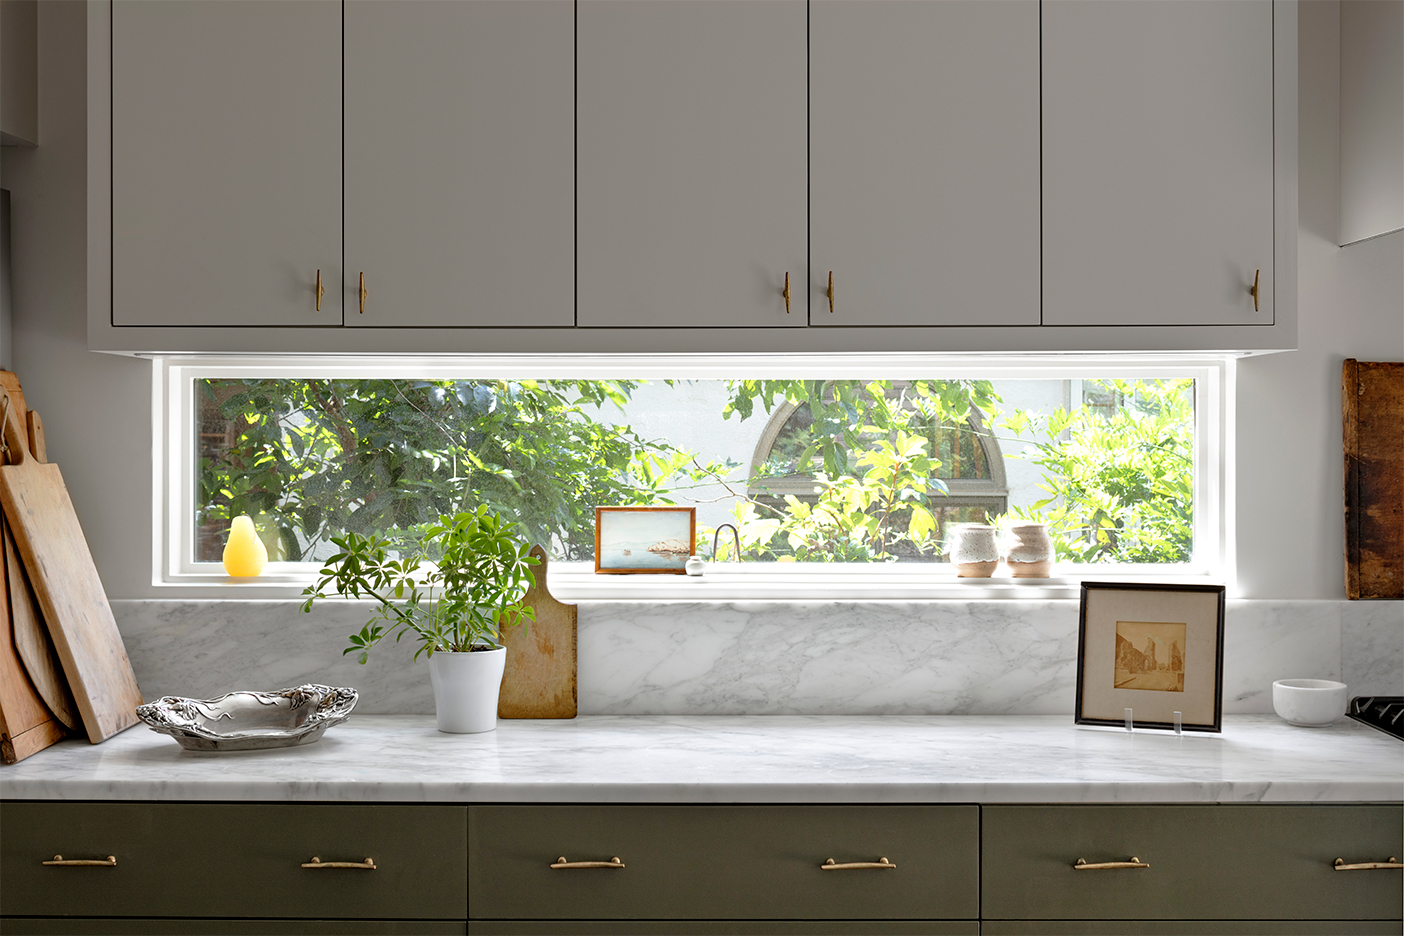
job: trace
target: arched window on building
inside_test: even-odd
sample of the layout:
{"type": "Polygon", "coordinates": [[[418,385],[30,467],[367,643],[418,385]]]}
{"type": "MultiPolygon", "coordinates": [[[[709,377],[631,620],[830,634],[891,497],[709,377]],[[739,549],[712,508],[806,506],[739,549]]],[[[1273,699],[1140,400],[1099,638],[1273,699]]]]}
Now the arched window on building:
{"type": "MultiPolygon", "coordinates": [[[[949,496],[931,498],[930,507],[938,522],[938,538],[944,543],[948,524],[989,522],[1007,510],[1008,494],[1002,454],[997,440],[985,431],[979,410],[972,409],[969,418],[959,424],[927,422],[922,428],[927,439],[927,451],[942,463],[937,475],[949,488],[949,496]]],[[[807,403],[783,402],[775,408],[754,450],[749,473],[748,494],[753,499],[780,509],[787,494],[811,503],[817,501],[815,474],[823,468],[818,457],[805,466],[798,463],[810,443],[813,420],[807,403]]],[[[899,560],[946,561],[946,556],[900,555],[899,560]]],[[[905,382],[893,381],[892,393],[901,392],[905,382]]]]}

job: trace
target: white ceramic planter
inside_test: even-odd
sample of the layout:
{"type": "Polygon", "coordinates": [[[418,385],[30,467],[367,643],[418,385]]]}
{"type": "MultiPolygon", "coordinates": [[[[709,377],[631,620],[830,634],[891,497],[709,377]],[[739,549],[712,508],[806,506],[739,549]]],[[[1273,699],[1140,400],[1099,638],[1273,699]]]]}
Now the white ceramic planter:
{"type": "Polygon", "coordinates": [[[505,665],[506,647],[492,650],[461,652],[436,651],[429,659],[431,681],[435,700],[438,731],[448,733],[475,733],[495,730],[499,695],[505,665]]]}

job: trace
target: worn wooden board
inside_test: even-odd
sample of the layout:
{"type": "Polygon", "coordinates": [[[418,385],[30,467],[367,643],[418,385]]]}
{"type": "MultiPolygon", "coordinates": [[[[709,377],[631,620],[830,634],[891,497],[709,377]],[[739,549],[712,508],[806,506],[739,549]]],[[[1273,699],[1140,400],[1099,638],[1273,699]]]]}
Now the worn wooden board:
{"type": "MultiPolygon", "coordinates": [[[[13,764],[65,737],[66,730],[49,709],[29,679],[11,636],[8,590],[0,587],[0,620],[4,626],[0,630],[0,763],[13,764]]],[[[3,580],[3,567],[0,567],[0,580],[3,580]]]]}
{"type": "Polygon", "coordinates": [[[0,370],[0,389],[4,389],[8,394],[20,425],[28,426],[28,411],[23,393],[17,374],[6,370],[0,370]]]}
{"type": "Polygon", "coordinates": [[[26,421],[31,452],[38,462],[47,462],[46,443],[42,421],[37,411],[28,410],[26,421]]]}
{"type": "Polygon", "coordinates": [[[1346,592],[1349,599],[1404,599],[1404,362],[1372,363],[1349,359],[1344,362],[1342,384],[1344,472],[1346,592]]]}
{"type": "MultiPolygon", "coordinates": [[[[25,573],[9,525],[0,513],[0,548],[3,552],[3,576],[9,602],[9,623],[15,648],[32,684],[53,714],[67,729],[81,728],[76,704],[62,671],[62,665],[42,618],[36,597],[25,573]]],[[[30,452],[39,463],[47,461],[41,420],[37,412],[29,409],[27,416],[30,452]]],[[[4,455],[0,453],[0,464],[4,464],[4,455]]]]}
{"type": "MultiPolygon", "coordinates": [[[[12,764],[63,739],[68,731],[51,709],[28,672],[21,655],[22,649],[36,637],[30,623],[42,626],[40,621],[28,622],[23,616],[35,609],[31,605],[13,608],[10,598],[10,575],[8,563],[0,556],[0,762],[12,764]],[[18,634],[12,623],[17,613],[21,616],[18,634]]],[[[18,380],[12,372],[0,371],[0,388],[13,388],[12,406],[19,410],[23,405],[18,380]]],[[[0,546],[9,539],[8,532],[0,516],[0,546]]],[[[4,454],[0,451],[0,464],[4,463],[4,454]]],[[[22,600],[33,597],[24,593],[22,600]]]]}
{"type": "Polygon", "coordinates": [[[32,684],[55,717],[69,729],[81,728],[77,707],[62,670],[62,665],[39,610],[37,599],[22,566],[9,524],[0,517],[3,533],[0,537],[0,545],[4,552],[4,575],[10,611],[9,622],[16,651],[32,684]]]}
{"type": "Polygon", "coordinates": [[[4,414],[3,440],[11,463],[0,467],[0,499],[29,579],[63,666],[90,741],[98,743],[136,723],[135,709],[142,697],[93,560],[57,465],[39,463],[27,450],[27,436],[5,392],[0,389],[0,413],[4,414]]]}
{"type": "Polygon", "coordinates": [[[498,714],[500,718],[568,719],[577,715],[577,606],[560,603],[549,592],[547,582],[547,558],[541,546],[534,546],[530,553],[541,561],[533,570],[536,583],[528,592],[524,602],[536,610],[536,619],[526,628],[511,628],[504,634],[503,641],[508,650],[499,700],[498,714]]]}

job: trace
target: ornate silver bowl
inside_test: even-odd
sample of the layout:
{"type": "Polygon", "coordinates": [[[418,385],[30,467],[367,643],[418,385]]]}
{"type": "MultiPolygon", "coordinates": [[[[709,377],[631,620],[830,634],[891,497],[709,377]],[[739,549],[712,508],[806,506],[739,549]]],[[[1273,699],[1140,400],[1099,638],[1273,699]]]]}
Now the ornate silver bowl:
{"type": "Polygon", "coordinates": [[[359,699],[356,689],[308,684],[272,692],[236,691],[214,700],[200,700],[170,696],[136,707],[137,716],[155,731],[171,735],[185,749],[204,751],[229,751],[263,749],[300,745],[318,741],[328,728],[346,720],[359,699]]]}

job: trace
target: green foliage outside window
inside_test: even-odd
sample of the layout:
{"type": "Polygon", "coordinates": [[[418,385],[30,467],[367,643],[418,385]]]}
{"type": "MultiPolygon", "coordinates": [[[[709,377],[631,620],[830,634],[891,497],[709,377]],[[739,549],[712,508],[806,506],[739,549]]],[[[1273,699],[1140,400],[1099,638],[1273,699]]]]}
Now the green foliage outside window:
{"type": "Polygon", "coordinates": [[[702,457],[603,418],[605,408],[625,409],[638,382],[618,380],[208,380],[195,384],[202,403],[198,559],[217,562],[229,518],[248,512],[272,540],[272,559],[313,561],[326,555],[334,536],[382,537],[389,549],[408,554],[439,517],[486,507],[518,523],[526,537],[567,560],[593,557],[593,506],[691,502],[697,487],[724,485],[747,560],[863,563],[934,557],[941,547],[937,513],[946,493],[954,440],[983,423],[1008,440],[1028,443],[1025,456],[1042,469],[1045,498],[1010,515],[1050,523],[1061,562],[1185,562],[1191,556],[1193,381],[1101,381],[1094,406],[1048,413],[997,414],[998,397],[990,381],[734,380],[721,416],[743,421],[786,402],[807,409],[808,417],[749,482],[757,497],[728,479],[736,464],[702,457]],[[811,495],[763,496],[767,481],[798,476],[814,479],[811,495]]]}
{"type": "Polygon", "coordinates": [[[1040,415],[1017,411],[997,422],[1015,439],[1034,442],[1025,457],[1043,469],[1042,487],[1050,496],[1010,512],[1017,518],[1049,523],[1059,562],[1182,563],[1190,560],[1193,546],[1193,379],[1154,381],[1098,381],[1096,404],[1040,415]]]}
{"type": "Polygon", "coordinates": [[[213,422],[231,426],[223,445],[205,447],[201,458],[197,526],[214,529],[199,558],[217,560],[222,530],[234,515],[256,515],[265,531],[278,530],[273,557],[291,561],[315,558],[303,552],[346,532],[386,538],[393,548],[409,549],[438,518],[485,505],[517,521],[528,540],[551,545],[563,559],[584,560],[593,555],[593,506],[669,503],[670,492],[683,491],[727,465],[694,466],[692,454],[594,418],[602,407],[626,404],[635,382],[595,380],[521,381],[328,380],[197,380],[197,392],[204,397],[207,435],[213,422]]]}

